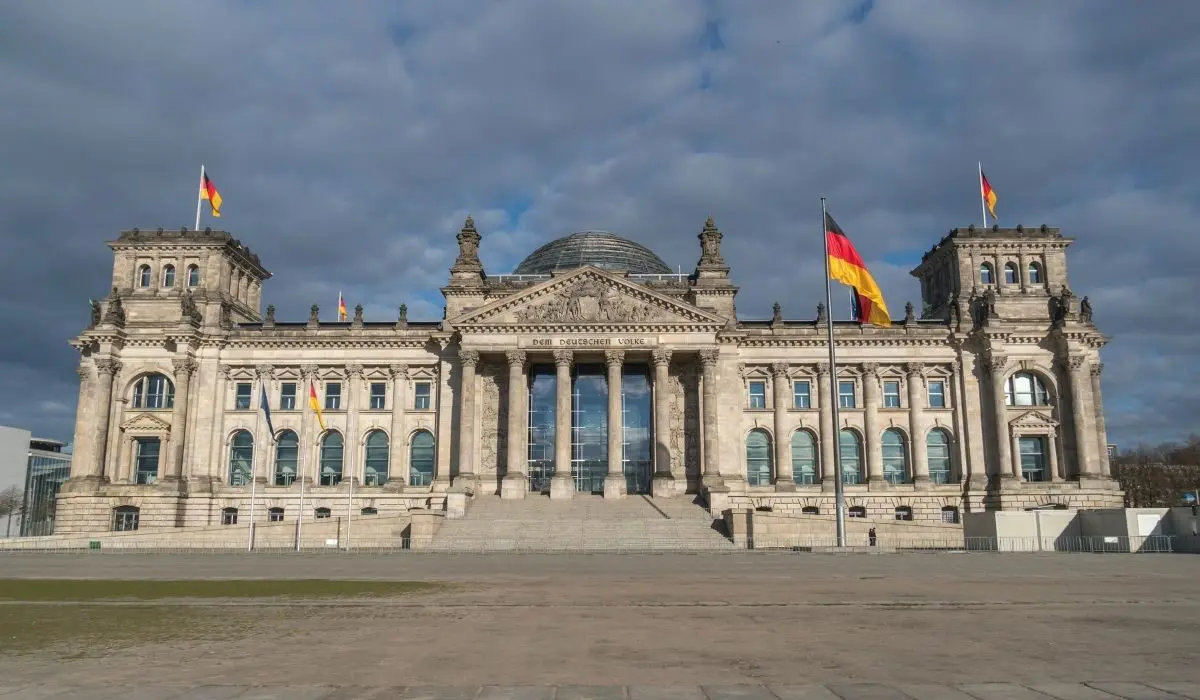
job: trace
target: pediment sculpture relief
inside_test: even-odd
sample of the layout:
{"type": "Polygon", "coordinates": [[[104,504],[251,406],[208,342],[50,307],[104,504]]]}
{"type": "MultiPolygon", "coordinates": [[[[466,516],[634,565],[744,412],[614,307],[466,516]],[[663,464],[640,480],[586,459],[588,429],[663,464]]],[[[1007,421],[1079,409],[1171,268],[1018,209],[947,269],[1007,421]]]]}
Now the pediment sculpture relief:
{"type": "Polygon", "coordinates": [[[144,413],[140,413],[125,421],[121,426],[122,430],[145,433],[147,432],[154,433],[167,432],[171,429],[169,423],[149,414],[144,413]]]}
{"type": "Polygon", "coordinates": [[[639,323],[671,319],[664,311],[643,301],[622,294],[615,287],[604,285],[592,279],[586,279],[551,296],[546,300],[515,312],[516,321],[520,323],[569,323],[614,322],[639,323]]]}

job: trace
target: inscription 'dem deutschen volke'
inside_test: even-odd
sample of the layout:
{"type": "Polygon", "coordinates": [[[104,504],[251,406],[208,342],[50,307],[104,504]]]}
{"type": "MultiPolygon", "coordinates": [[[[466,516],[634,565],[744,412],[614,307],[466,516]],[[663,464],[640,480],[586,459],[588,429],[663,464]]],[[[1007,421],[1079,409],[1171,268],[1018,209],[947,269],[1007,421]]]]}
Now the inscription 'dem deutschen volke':
{"type": "Polygon", "coordinates": [[[541,338],[531,338],[520,344],[532,348],[629,348],[648,347],[656,345],[656,339],[643,337],[545,337],[541,338]]]}

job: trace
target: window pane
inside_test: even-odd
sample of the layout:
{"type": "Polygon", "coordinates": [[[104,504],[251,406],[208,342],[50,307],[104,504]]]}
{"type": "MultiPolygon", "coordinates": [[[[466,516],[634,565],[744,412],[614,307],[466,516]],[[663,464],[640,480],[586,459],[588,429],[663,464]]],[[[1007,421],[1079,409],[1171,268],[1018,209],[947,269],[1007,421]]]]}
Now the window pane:
{"type": "Polygon", "coordinates": [[[238,383],[236,386],[235,410],[248,410],[251,405],[252,384],[248,383],[238,383]]]}
{"type": "Polygon", "coordinates": [[[199,270],[197,266],[193,265],[188,268],[188,286],[193,287],[198,286],[200,281],[199,270]]]}
{"type": "Polygon", "coordinates": [[[164,267],[163,276],[163,287],[174,287],[175,277],[175,268],[171,264],[164,267]]]}
{"type": "Polygon", "coordinates": [[[843,408],[855,408],[855,383],[852,381],[839,381],[838,385],[839,389],[839,406],[843,408]]]}
{"type": "Polygon", "coordinates": [[[772,458],[772,452],[768,436],[762,431],[755,430],[748,435],[746,443],[747,461],[747,481],[750,486],[764,486],[771,484],[772,458]]]}
{"type": "Polygon", "coordinates": [[[144,288],[150,286],[151,282],[151,269],[147,266],[142,266],[139,271],[139,286],[144,288]]]}
{"type": "Polygon", "coordinates": [[[281,383],[281,390],[280,408],[283,410],[294,410],[296,406],[296,391],[297,387],[295,383],[281,383]]]}
{"type": "Polygon", "coordinates": [[[808,381],[798,381],[793,384],[794,403],[794,407],[798,409],[806,409],[811,407],[810,386],[808,381]]]}
{"type": "Polygon", "coordinates": [[[810,433],[805,430],[801,430],[794,433],[791,442],[791,454],[794,483],[800,485],[816,483],[816,458],[815,441],[810,433]]]}
{"type": "Polygon", "coordinates": [[[250,483],[252,473],[253,455],[254,450],[253,437],[249,432],[243,430],[238,432],[231,441],[228,483],[233,486],[241,486],[250,483]]]}
{"type": "Polygon", "coordinates": [[[945,397],[945,389],[944,382],[940,381],[930,381],[928,387],[929,403],[930,407],[937,408],[943,408],[946,406],[945,397]]]}
{"type": "Polygon", "coordinates": [[[904,439],[901,433],[893,428],[884,432],[882,440],[883,476],[886,481],[893,484],[899,484],[907,482],[907,453],[904,439]]]}
{"type": "Polygon", "coordinates": [[[862,483],[861,463],[861,442],[856,432],[843,429],[840,433],[840,455],[843,483],[850,484],[857,484],[862,483]]]}
{"type": "Polygon", "coordinates": [[[276,445],[275,474],[274,483],[278,486],[288,486],[292,484],[297,475],[298,440],[297,435],[291,431],[286,431],[279,435],[276,445]]]}
{"type": "Polygon", "coordinates": [[[385,408],[386,396],[386,384],[382,383],[372,383],[370,386],[370,409],[381,410],[385,408]]]}
{"type": "Polygon", "coordinates": [[[432,482],[434,458],[434,442],[432,434],[426,431],[420,431],[413,436],[410,451],[410,473],[409,486],[428,486],[432,482]]]}
{"type": "Polygon", "coordinates": [[[1029,282],[1032,284],[1041,284],[1041,267],[1036,263],[1031,263],[1028,270],[1029,282]]]}
{"type": "Polygon", "coordinates": [[[284,519],[284,508],[273,507],[268,510],[268,518],[269,522],[282,522],[284,519]]]}
{"type": "Polygon", "coordinates": [[[549,365],[534,365],[529,371],[529,393],[527,455],[527,473],[530,491],[539,493],[549,489],[555,461],[556,404],[557,379],[554,367],[549,365]]]}
{"type": "Polygon", "coordinates": [[[387,435],[381,431],[373,431],[368,436],[365,447],[364,484],[370,486],[377,486],[386,483],[388,476],[389,444],[387,435]]]}
{"type": "Polygon", "coordinates": [[[1048,474],[1046,459],[1045,439],[1041,437],[1019,437],[1018,442],[1020,453],[1020,458],[1023,478],[1028,481],[1035,482],[1046,481],[1048,474]]]}
{"type": "Polygon", "coordinates": [[[156,482],[158,471],[161,444],[159,438],[136,438],[136,462],[135,483],[142,484],[151,484],[156,482]]]}
{"type": "Polygon", "coordinates": [[[897,381],[886,381],[883,383],[884,395],[884,407],[889,408],[899,408],[901,404],[900,401],[900,383],[897,381]]]}
{"type": "Polygon", "coordinates": [[[649,365],[626,364],[622,371],[622,449],[623,473],[625,477],[627,494],[646,494],[650,492],[653,468],[653,444],[651,427],[653,422],[652,389],[649,365]]]}
{"type": "Polygon", "coordinates": [[[320,455],[320,484],[330,486],[336,485],[340,483],[342,475],[344,443],[340,433],[330,432],[322,440],[320,455]]]}
{"type": "Polygon", "coordinates": [[[1016,284],[1018,283],[1016,266],[1011,263],[1006,264],[1004,269],[1005,273],[1005,280],[1006,284],[1016,284]]]}
{"type": "Polygon", "coordinates": [[[431,404],[431,385],[426,382],[419,382],[414,385],[414,408],[417,410],[426,410],[430,408],[431,404]]]}
{"type": "Polygon", "coordinates": [[[572,389],[571,474],[577,491],[581,493],[602,493],[604,480],[607,470],[607,438],[608,432],[607,409],[607,384],[604,365],[580,364],[576,366],[572,389]]]}
{"type": "Polygon", "coordinates": [[[325,410],[340,410],[341,387],[340,383],[336,382],[327,382],[325,385],[325,410]]]}
{"type": "Polygon", "coordinates": [[[749,407],[753,409],[762,409],[766,408],[766,399],[765,382],[749,382],[749,407]]]}
{"type": "Polygon", "coordinates": [[[927,464],[931,482],[941,484],[950,483],[950,449],[948,433],[936,428],[927,435],[927,464]]]}
{"type": "Polygon", "coordinates": [[[989,284],[993,283],[992,267],[987,263],[981,264],[980,273],[981,284],[989,284]]]}

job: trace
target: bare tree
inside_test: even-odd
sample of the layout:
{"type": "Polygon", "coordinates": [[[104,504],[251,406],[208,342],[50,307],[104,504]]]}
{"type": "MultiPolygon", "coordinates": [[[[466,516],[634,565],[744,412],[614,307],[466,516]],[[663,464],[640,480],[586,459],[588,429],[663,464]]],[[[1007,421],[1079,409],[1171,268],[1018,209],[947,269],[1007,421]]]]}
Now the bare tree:
{"type": "Polygon", "coordinates": [[[23,502],[23,496],[21,490],[15,486],[11,486],[8,488],[0,491],[0,517],[7,516],[6,537],[10,537],[13,516],[21,513],[23,502]]]}

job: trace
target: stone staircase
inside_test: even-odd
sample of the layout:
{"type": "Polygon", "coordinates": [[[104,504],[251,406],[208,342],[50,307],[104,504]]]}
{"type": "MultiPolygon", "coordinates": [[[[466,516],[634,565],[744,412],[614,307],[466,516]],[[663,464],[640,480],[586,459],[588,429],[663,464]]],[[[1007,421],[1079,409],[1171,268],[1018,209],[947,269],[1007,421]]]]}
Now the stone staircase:
{"type": "Polygon", "coordinates": [[[579,495],[570,500],[552,501],[545,495],[531,494],[522,500],[503,500],[493,495],[477,497],[469,504],[465,518],[444,521],[428,549],[435,551],[470,552],[500,551],[511,552],[553,552],[564,551],[609,552],[730,550],[739,549],[714,526],[714,521],[705,508],[692,502],[692,496],[656,500],[646,496],[629,496],[623,499],[605,499],[599,496],[579,495]]]}

